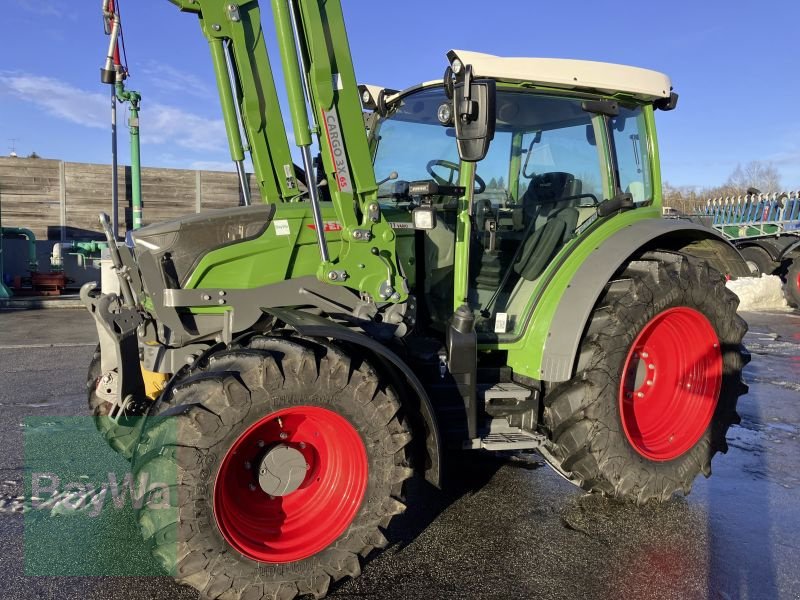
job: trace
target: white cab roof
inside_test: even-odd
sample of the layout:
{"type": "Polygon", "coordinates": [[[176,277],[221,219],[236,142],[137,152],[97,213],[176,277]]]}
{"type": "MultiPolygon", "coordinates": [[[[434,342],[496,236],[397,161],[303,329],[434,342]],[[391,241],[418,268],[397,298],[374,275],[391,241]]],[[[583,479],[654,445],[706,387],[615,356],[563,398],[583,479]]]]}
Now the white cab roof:
{"type": "Polygon", "coordinates": [[[591,61],[547,58],[505,58],[482,53],[460,50],[452,50],[450,56],[458,57],[464,65],[472,65],[474,76],[510,81],[529,82],[547,86],[571,89],[584,89],[608,93],[623,92],[632,94],[643,100],[652,100],[669,97],[672,88],[670,78],[662,73],[636,67],[591,61]]]}

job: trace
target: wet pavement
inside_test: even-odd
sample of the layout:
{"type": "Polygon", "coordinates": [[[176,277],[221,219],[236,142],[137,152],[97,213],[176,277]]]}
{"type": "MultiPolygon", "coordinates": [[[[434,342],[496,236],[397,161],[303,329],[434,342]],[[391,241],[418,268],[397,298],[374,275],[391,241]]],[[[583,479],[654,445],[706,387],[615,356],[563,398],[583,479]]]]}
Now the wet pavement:
{"type": "MultiPolygon", "coordinates": [[[[751,328],[746,341],[754,357],[745,372],[751,392],[740,401],[742,423],[729,431],[729,454],[715,458],[712,478],[697,480],[691,494],[663,505],[638,508],[583,494],[530,455],[500,457],[469,455],[468,462],[452,468],[451,487],[440,493],[415,480],[408,493],[409,510],[392,524],[390,548],[369,563],[358,580],[347,580],[332,589],[331,598],[710,598],[717,599],[800,598],[800,313],[745,313],[751,328]]],[[[1,598],[162,599],[197,598],[196,593],[163,577],[35,577],[26,575],[25,542],[22,510],[31,499],[24,496],[25,461],[23,442],[26,418],[85,414],[84,376],[95,338],[89,315],[81,310],[0,312],[0,594],[1,598]]],[[[87,537],[95,542],[70,554],[69,561],[93,556],[125,539],[125,556],[112,559],[146,565],[150,560],[126,512],[106,511],[93,521],[87,537]]]]}

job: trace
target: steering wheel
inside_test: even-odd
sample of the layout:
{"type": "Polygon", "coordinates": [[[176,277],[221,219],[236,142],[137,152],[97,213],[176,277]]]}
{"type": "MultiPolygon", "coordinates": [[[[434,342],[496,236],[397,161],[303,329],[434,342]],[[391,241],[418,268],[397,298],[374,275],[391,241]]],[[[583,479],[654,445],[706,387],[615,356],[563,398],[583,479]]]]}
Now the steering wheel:
{"type": "MultiPolygon", "coordinates": [[[[457,176],[460,170],[460,165],[451,161],[435,159],[428,162],[426,169],[427,171],[439,185],[447,185],[452,186],[456,184],[458,178],[457,176]],[[450,170],[449,174],[447,178],[442,177],[435,172],[433,168],[439,166],[450,170]]],[[[478,194],[483,193],[486,189],[486,184],[482,178],[475,174],[474,179],[475,185],[474,194],[478,194]]]]}

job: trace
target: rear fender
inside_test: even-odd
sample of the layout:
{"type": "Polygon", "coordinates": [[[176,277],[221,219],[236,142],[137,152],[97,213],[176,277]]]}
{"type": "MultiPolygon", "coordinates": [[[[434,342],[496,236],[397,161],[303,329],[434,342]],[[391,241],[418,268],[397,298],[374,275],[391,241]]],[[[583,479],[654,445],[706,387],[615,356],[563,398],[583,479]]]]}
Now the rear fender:
{"type": "Polygon", "coordinates": [[[606,285],[631,259],[644,252],[658,249],[678,251],[709,261],[712,266],[728,277],[749,276],[747,264],[735,248],[714,230],[687,221],[675,219],[642,219],[617,230],[594,248],[583,261],[565,286],[560,280],[553,290],[546,291],[540,302],[550,302],[556,305],[549,322],[531,321],[544,335],[529,335],[523,344],[509,351],[508,363],[517,373],[548,382],[561,382],[569,380],[574,373],[580,343],[589,317],[606,285]],[[538,353],[540,361],[535,360],[538,353]]]}

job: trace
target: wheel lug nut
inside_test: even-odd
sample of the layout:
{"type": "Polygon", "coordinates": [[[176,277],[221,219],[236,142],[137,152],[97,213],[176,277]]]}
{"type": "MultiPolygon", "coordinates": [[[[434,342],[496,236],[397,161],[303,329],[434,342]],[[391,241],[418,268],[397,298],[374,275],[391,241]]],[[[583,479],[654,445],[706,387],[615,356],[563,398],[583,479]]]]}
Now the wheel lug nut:
{"type": "Polygon", "coordinates": [[[250,462],[246,462],[245,461],[244,466],[246,470],[250,470],[252,465],[251,464],[250,462]]]}
{"type": "Polygon", "coordinates": [[[650,364],[649,366],[648,364],[648,369],[653,370],[655,369],[655,365],[654,364],[650,364]]]}
{"type": "Polygon", "coordinates": [[[649,386],[652,386],[653,384],[654,383],[650,380],[649,380],[645,383],[649,386]]]}
{"type": "Polygon", "coordinates": [[[305,442],[300,442],[299,445],[300,449],[305,449],[306,447],[306,446],[305,442]]]}
{"type": "Polygon", "coordinates": [[[251,483],[249,486],[250,491],[256,491],[256,485],[251,483]]]}
{"type": "Polygon", "coordinates": [[[650,355],[646,352],[642,352],[641,354],[642,358],[648,358],[649,356],[650,355]]]}
{"type": "Polygon", "coordinates": [[[259,440],[257,444],[259,448],[263,448],[265,446],[265,442],[263,440],[259,440]]]}
{"type": "Polygon", "coordinates": [[[279,435],[280,439],[282,439],[284,440],[288,438],[288,434],[285,432],[281,432],[279,435]]]}
{"type": "Polygon", "coordinates": [[[642,392],[638,392],[637,395],[638,398],[642,398],[644,397],[644,393],[642,392]]]}

